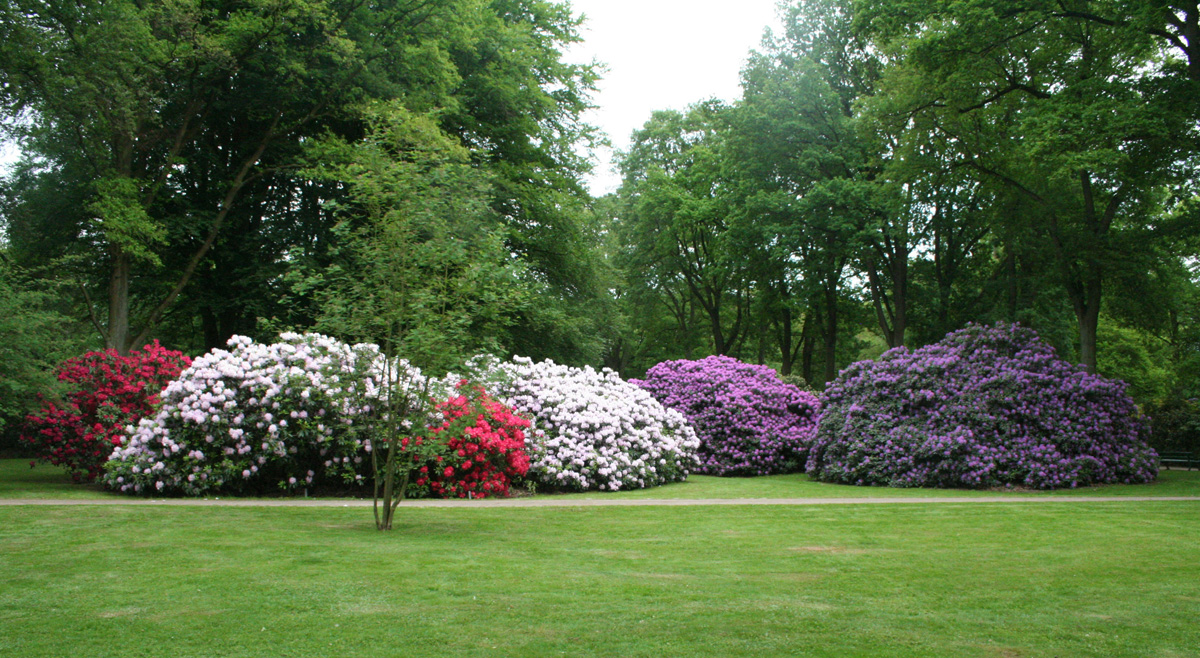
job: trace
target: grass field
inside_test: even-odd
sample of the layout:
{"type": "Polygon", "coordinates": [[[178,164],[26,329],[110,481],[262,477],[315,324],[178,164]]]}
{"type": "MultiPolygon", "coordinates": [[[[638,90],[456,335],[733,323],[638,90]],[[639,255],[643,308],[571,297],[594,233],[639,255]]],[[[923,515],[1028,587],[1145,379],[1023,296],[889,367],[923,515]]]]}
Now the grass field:
{"type": "MultiPolygon", "coordinates": [[[[986,504],[900,505],[466,509],[401,509],[394,532],[378,533],[366,509],[320,508],[0,507],[0,656],[271,656],[802,656],[1159,657],[1200,656],[1200,502],[1126,502],[1034,506],[986,504]]],[[[791,476],[748,480],[707,478],[645,492],[653,497],[784,497],[846,490],[895,496],[898,491],[832,487],[791,476]]],[[[45,467],[21,470],[0,462],[0,494],[60,498],[67,492],[103,496],[56,480],[45,467]]],[[[1199,474],[1171,471],[1158,484],[1092,491],[1099,494],[1187,495],[1196,491],[1199,474]]]]}
{"type": "MultiPolygon", "coordinates": [[[[1047,492],[1035,491],[987,491],[885,488],[881,487],[859,487],[816,482],[801,474],[782,475],[751,478],[723,478],[707,476],[691,476],[688,481],[648,489],[618,492],[571,494],[552,494],[557,498],[654,499],[773,498],[942,497],[988,497],[1000,494],[1008,496],[1200,496],[1200,471],[1162,470],[1157,481],[1146,485],[1113,485],[1047,492]]],[[[95,485],[74,485],[58,468],[42,464],[30,469],[29,460],[3,459],[0,463],[0,498],[122,498],[95,485]]]]}
{"type": "Polygon", "coordinates": [[[364,509],[104,508],[0,507],[0,655],[7,656],[784,656],[1195,656],[1200,643],[1200,503],[1159,501],[1034,507],[980,504],[812,507],[409,509],[399,511],[396,531],[379,534],[364,509]]]}

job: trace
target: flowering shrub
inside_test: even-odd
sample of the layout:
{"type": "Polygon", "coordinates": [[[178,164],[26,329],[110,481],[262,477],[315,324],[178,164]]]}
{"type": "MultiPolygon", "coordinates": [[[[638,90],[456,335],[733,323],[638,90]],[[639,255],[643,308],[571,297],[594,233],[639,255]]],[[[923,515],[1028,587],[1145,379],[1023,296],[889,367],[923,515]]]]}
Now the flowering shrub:
{"type": "MultiPolygon", "coordinates": [[[[216,349],[198,359],[162,392],[162,407],[154,417],[143,420],[112,453],[103,482],[124,492],[203,494],[214,490],[243,491],[276,484],[285,489],[322,482],[356,482],[364,479],[363,453],[370,448],[357,431],[356,422],[384,401],[384,358],[374,344],[350,346],[323,335],[287,333],[276,344],[264,345],[238,335],[228,340],[228,350],[216,349]]],[[[422,380],[418,370],[401,361],[409,391],[419,390],[422,380]]]]}
{"type": "Polygon", "coordinates": [[[901,347],[888,351],[876,362],[859,362],[845,369],[826,391],[823,410],[807,466],[815,479],[841,483],[911,487],[969,487],[1020,486],[1043,489],[1120,482],[1141,484],[1157,477],[1157,456],[1145,443],[1149,425],[1138,413],[1122,382],[1107,380],[1059,360],[1032,330],[1006,324],[989,327],[971,325],[936,343],[911,352],[901,347]]]}
{"type": "Polygon", "coordinates": [[[438,497],[478,498],[508,496],[511,480],[526,475],[530,465],[525,449],[525,430],[530,427],[530,421],[515,415],[512,410],[487,395],[481,387],[470,386],[465,380],[458,385],[458,394],[435,406],[444,420],[441,424],[430,428],[428,437],[405,438],[403,442],[404,448],[410,448],[410,443],[431,445],[433,450],[413,454],[416,471],[408,492],[411,497],[433,496],[438,497]]]}
{"type": "Polygon", "coordinates": [[[644,380],[632,380],[668,408],[678,410],[691,423],[700,439],[698,472],[716,475],[762,475],[804,470],[808,447],[815,432],[819,403],[813,395],[783,382],[771,367],[747,364],[727,356],[711,356],[701,360],[682,360],[662,362],[649,369],[644,380]]]}
{"type": "Polygon", "coordinates": [[[560,365],[548,360],[536,363],[525,357],[506,362],[486,358],[474,360],[471,366],[476,381],[487,381],[497,398],[518,412],[533,418],[532,432],[526,434],[530,461],[529,478],[553,488],[573,490],[613,490],[643,488],[684,479],[695,466],[699,440],[680,412],[666,409],[644,390],[620,378],[614,371],[560,365]]]}
{"type": "Polygon", "coordinates": [[[63,403],[46,402],[39,413],[28,416],[22,440],[40,459],[65,467],[75,482],[96,480],[126,426],[152,413],[158,402],[158,392],[190,364],[190,359],[177,351],[167,350],[156,341],[123,357],[114,350],[89,352],[65,362],[57,372],[58,379],[70,385],[63,403]]]}

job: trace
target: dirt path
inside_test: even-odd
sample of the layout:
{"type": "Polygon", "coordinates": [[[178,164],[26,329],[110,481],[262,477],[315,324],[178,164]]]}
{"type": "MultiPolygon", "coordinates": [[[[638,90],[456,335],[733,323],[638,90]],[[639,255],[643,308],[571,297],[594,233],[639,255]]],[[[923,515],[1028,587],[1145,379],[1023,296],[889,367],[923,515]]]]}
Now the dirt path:
{"type": "MultiPolygon", "coordinates": [[[[527,498],[480,500],[417,500],[401,502],[400,507],[418,508],[577,507],[625,506],[689,506],[772,505],[795,506],[881,504],[1049,504],[1111,502],[1200,501],[1200,497],[1077,496],[1073,497],[994,497],[881,498],[756,498],[734,499],[605,499],[527,498]]],[[[122,499],[0,499],[0,506],[216,506],[239,507],[371,507],[371,500],[289,499],[122,499]]]]}

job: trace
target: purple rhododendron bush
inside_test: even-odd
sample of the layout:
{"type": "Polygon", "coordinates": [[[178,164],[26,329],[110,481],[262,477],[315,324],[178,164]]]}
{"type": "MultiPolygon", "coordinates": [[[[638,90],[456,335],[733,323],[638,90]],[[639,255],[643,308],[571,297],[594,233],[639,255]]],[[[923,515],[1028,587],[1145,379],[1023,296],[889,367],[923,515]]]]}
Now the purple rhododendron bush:
{"type": "Polygon", "coordinates": [[[681,412],[695,429],[701,441],[698,456],[700,460],[699,473],[728,476],[757,475],[803,471],[809,446],[813,439],[820,405],[813,395],[781,380],[775,370],[766,366],[747,364],[727,356],[711,356],[701,360],[664,361],[649,369],[644,380],[633,380],[666,407],[681,412]]]}
{"type": "Polygon", "coordinates": [[[1145,483],[1157,476],[1157,455],[1145,443],[1150,426],[1126,393],[1124,382],[1104,379],[1065,362],[1031,330],[1014,325],[970,326],[913,352],[901,347],[888,351],[877,361],[858,362],[845,369],[826,391],[823,410],[807,466],[814,479],[838,483],[908,487],[983,488],[1009,486],[1049,489],[1112,483],[1145,483]]]}

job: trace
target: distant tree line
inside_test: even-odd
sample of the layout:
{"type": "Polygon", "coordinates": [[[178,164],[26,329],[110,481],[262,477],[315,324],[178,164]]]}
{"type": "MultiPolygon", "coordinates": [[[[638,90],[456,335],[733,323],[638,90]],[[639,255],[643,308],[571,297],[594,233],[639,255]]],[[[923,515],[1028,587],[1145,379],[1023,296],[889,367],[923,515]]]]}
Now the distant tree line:
{"type": "Polygon", "coordinates": [[[1037,329],[1069,359],[1128,381],[1141,402],[1200,395],[1200,290],[1197,283],[1200,141],[1200,13],[1195,2],[1112,0],[799,0],[781,5],[783,28],[748,58],[740,100],[698,102],[687,110],[655,112],[619,159],[623,182],[618,193],[593,200],[582,186],[588,149],[602,138],[582,120],[599,74],[596,66],[565,63],[562,51],[579,39],[579,18],[568,5],[543,0],[79,0],[11,0],[0,6],[0,124],[24,157],[0,183],[0,420],[10,431],[36,394],[54,394],[50,370],[62,359],[99,346],[126,352],[153,339],[193,355],[224,344],[235,333],[269,341],[282,330],[318,330],[346,340],[375,342],[437,372],[480,350],[609,366],[630,377],[665,359],[722,354],[772,366],[819,387],[847,364],[894,346],[926,344],[969,322],[1017,321],[1037,329]]]}
{"type": "Polygon", "coordinates": [[[1138,399],[1161,401],[1173,391],[1196,395],[1200,342],[1196,255],[1199,224],[1200,14],[1196,2],[936,0],[905,1],[799,0],[782,6],[783,30],[769,36],[743,69],[743,96],[735,102],[700,101],[686,111],[656,111],[621,157],[622,187],[600,205],[607,220],[609,254],[626,274],[618,294],[627,330],[609,352],[608,364],[634,374],[665,358],[720,353],[774,365],[820,386],[847,363],[889,347],[924,345],[969,322],[1017,321],[1037,329],[1068,358],[1095,371],[1128,379],[1138,399]]]}

